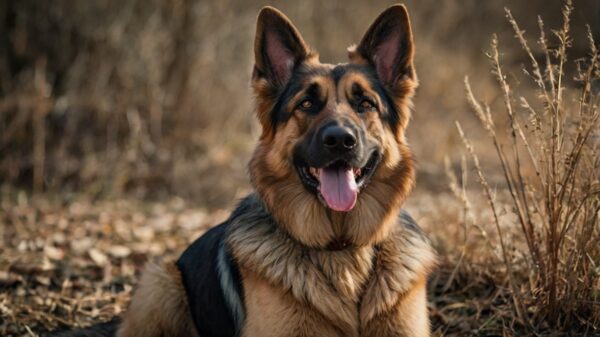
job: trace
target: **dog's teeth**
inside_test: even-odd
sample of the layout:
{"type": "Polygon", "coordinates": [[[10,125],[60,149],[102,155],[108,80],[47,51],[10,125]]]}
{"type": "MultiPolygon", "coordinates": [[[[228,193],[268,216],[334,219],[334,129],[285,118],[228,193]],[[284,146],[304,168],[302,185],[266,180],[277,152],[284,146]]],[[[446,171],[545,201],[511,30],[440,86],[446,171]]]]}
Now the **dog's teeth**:
{"type": "Polygon", "coordinates": [[[319,169],[311,167],[309,170],[312,176],[318,179],[319,175],[319,169]]]}
{"type": "Polygon", "coordinates": [[[362,170],[357,168],[353,170],[354,176],[356,177],[360,176],[361,172],[361,171],[362,170]]]}

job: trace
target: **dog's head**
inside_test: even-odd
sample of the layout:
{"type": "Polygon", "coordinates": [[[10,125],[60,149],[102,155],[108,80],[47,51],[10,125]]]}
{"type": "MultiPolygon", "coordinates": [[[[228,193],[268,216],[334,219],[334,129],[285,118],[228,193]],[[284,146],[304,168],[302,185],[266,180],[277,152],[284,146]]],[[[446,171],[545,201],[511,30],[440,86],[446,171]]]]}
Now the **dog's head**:
{"type": "Polygon", "coordinates": [[[333,242],[345,242],[358,246],[376,242],[384,238],[393,224],[403,202],[413,183],[413,166],[410,152],[406,144],[404,134],[410,115],[411,98],[417,85],[417,81],[413,63],[413,40],[408,14],[404,6],[396,5],[387,9],[372,24],[358,45],[349,49],[349,62],[335,65],[319,63],[317,54],[308,47],[298,31],[284,14],[271,7],[263,8],[258,17],[255,45],[255,64],[252,81],[255,92],[257,114],[262,127],[262,134],[250,165],[251,178],[255,188],[280,226],[296,239],[309,246],[325,247],[333,242]]]}

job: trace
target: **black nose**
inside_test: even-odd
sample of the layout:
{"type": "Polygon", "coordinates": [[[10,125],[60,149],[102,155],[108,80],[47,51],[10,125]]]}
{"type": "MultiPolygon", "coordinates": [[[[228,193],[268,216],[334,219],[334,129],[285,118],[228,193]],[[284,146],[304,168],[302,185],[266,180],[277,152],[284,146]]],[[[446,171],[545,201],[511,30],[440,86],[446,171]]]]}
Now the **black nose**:
{"type": "Polygon", "coordinates": [[[333,152],[341,153],[346,152],[352,149],[357,145],[357,141],[356,137],[352,131],[348,128],[342,126],[336,125],[330,125],[325,128],[322,133],[321,137],[323,146],[333,152]]]}

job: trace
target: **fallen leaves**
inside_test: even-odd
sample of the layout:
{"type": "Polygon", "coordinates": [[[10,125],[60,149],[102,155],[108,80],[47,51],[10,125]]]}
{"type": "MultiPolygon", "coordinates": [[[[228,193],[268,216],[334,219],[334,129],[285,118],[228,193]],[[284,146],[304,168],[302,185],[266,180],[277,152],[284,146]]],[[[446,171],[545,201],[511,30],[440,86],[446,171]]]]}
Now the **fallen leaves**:
{"type": "Polygon", "coordinates": [[[93,260],[96,265],[101,267],[106,265],[109,261],[108,257],[104,253],[99,250],[95,248],[91,248],[89,251],[89,257],[93,260]]]}
{"type": "Polygon", "coordinates": [[[108,320],[125,310],[138,275],[149,258],[176,258],[186,246],[208,228],[223,220],[229,212],[223,211],[209,213],[202,209],[188,207],[180,198],[162,203],[151,203],[132,200],[109,200],[94,202],[84,197],[68,202],[57,197],[31,198],[21,193],[0,195],[0,336],[35,336],[44,332],[68,327],[89,325],[96,322],[108,320]]]}

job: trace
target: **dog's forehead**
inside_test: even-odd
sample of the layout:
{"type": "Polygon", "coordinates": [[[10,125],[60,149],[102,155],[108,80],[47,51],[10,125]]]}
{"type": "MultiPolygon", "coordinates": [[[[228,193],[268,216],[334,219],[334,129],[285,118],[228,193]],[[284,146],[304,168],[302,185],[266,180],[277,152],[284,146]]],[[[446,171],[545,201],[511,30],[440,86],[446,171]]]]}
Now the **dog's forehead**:
{"type": "Polygon", "coordinates": [[[378,85],[374,72],[368,66],[348,63],[331,64],[325,63],[316,63],[311,64],[307,64],[298,69],[298,74],[303,80],[302,82],[309,84],[318,78],[328,80],[336,87],[344,84],[349,80],[359,81],[374,88],[378,85]]]}

